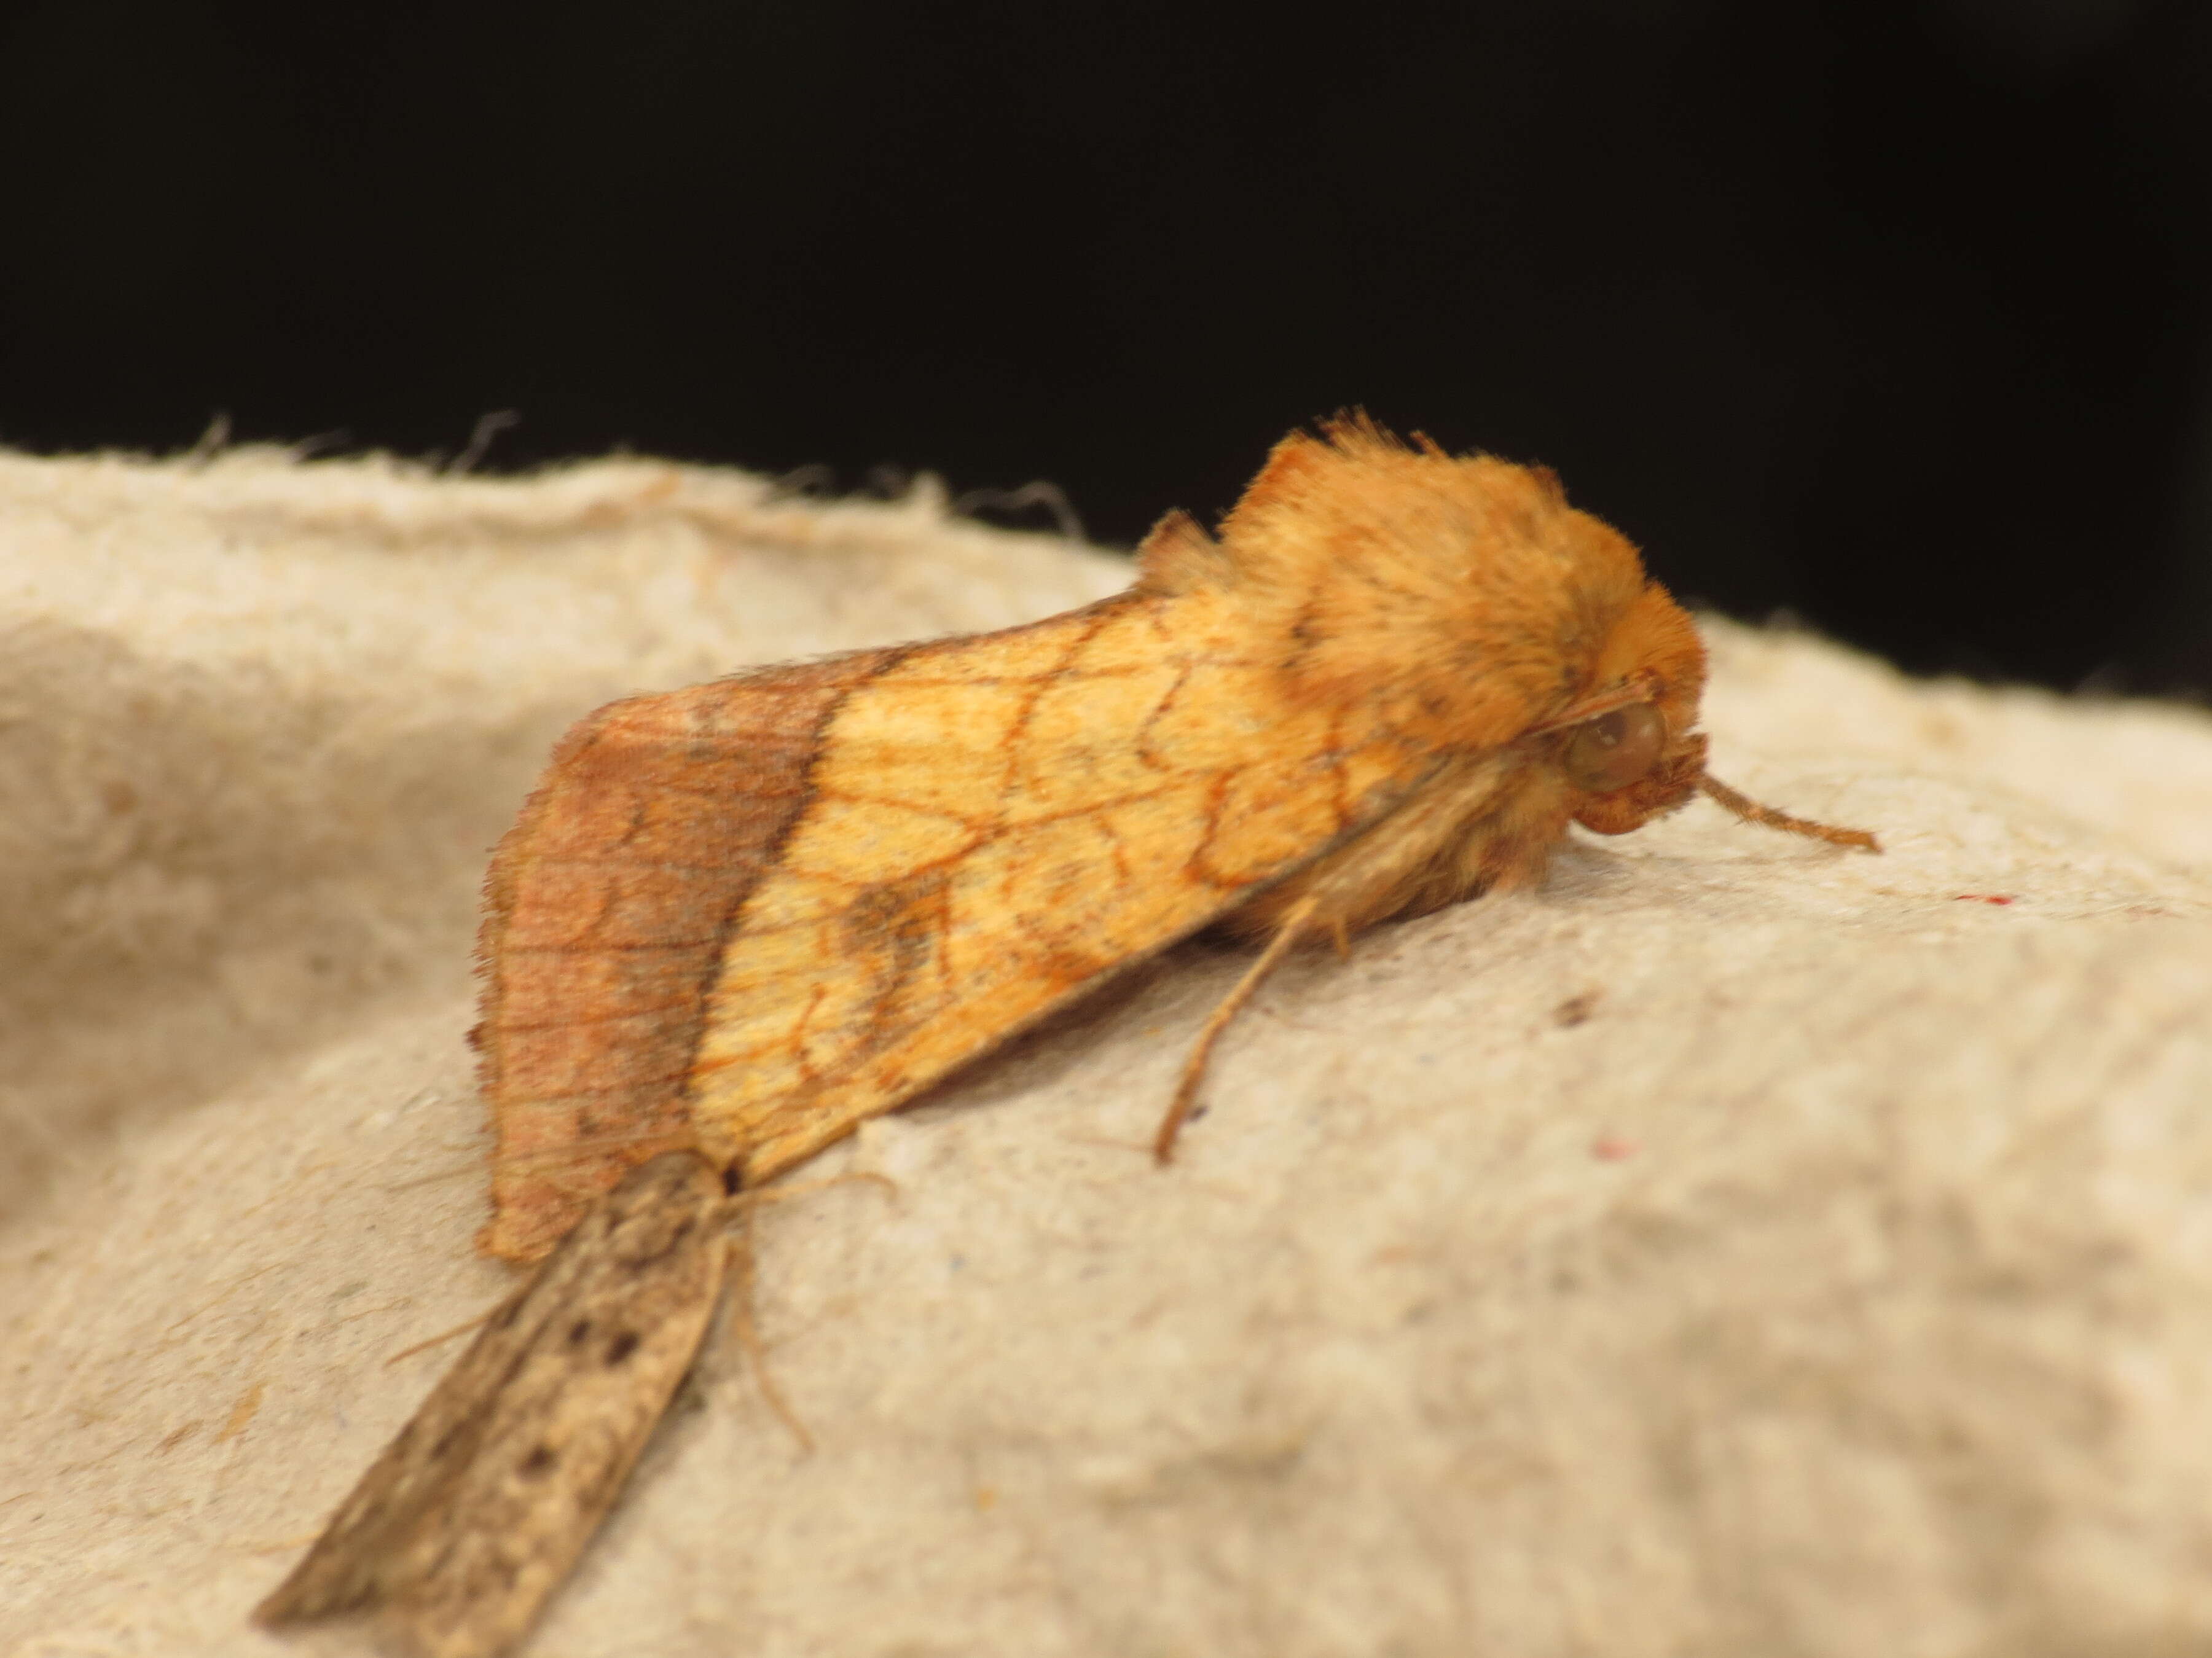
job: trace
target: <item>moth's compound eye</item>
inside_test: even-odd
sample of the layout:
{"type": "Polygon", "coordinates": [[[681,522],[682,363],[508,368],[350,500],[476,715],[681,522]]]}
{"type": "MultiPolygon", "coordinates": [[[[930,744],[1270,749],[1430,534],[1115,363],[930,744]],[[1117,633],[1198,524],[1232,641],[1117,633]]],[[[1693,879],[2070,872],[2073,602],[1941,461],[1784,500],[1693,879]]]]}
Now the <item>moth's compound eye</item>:
{"type": "Polygon", "coordinates": [[[1650,774],[1660,760],[1667,738],[1666,721],[1658,709],[1650,703],[1637,703],[1604,714],[1572,729],[1563,750],[1562,762],[1570,780],[1583,791],[1604,794],[1628,786],[1650,774]]]}

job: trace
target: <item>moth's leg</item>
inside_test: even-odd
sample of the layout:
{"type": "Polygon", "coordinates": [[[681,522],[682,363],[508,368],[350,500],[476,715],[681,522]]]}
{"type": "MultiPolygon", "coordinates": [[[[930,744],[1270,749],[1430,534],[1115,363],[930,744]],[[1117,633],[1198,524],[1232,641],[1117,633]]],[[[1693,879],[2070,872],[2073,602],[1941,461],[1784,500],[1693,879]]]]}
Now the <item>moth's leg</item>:
{"type": "Polygon", "coordinates": [[[899,1187],[888,1175],[864,1169],[785,1186],[744,1189],[732,1194],[728,1210],[738,1230],[732,1256],[736,1284],[731,1315],[732,1330],[753,1373],[764,1401],[789,1431],[803,1452],[811,1454],[816,1447],[811,1434],[775,1380],[755,1315],[754,1216],[757,1209],[848,1184],[868,1182],[895,1194],[899,1187]]]}
{"type": "Polygon", "coordinates": [[[757,1204],[740,1200],[735,1212],[740,1231],[732,1251],[737,1280],[732,1310],[732,1330],[751,1369],[763,1400],[792,1435],[803,1453],[811,1455],[816,1442],[775,1380],[754,1314],[756,1282],[753,1218],[757,1204]]]}
{"type": "Polygon", "coordinates": [[[1257,960],[1211,1014],[1188,1057],[1172,1100],[1155,1136],[1154,1155],[1160,1164],[1170,1163],[1177,1135],[1191,1113],[1213,1048],[1224,1030],[1299,938],[1320,907],[1320,894],[1308,894],[1284,913],[1275,933],[1257,960]]]}
{"type": "Polygon", "coordinates": [[[735,1196],[735,1206],[763,1207],[808,1197],[848,1185],[871,1184],[896,1197],[902,1189],[894,1179],[876,1170],[848,1170],[834,1175],[785,1184],[747,1188],[735,1196]]]}

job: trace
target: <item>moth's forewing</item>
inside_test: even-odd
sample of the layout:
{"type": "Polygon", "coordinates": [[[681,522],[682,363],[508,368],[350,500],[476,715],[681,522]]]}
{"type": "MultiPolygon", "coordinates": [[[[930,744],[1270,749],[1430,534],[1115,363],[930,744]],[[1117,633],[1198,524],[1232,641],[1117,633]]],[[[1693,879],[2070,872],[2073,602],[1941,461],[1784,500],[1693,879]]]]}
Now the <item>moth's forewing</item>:
{"type": "Polygon", "coordinates": [[[1030,628],[921,647],[851,689],[823,727],[809,780],[815,799],[738,917],[712,985],[689,1096],[693,1127],[711,1155],[742,1160],[748,1184],[789,1168],[1103,981],[1220,918],[1246,897],[1373,824],[1431,769],[1433,760],[1356,709],[1285,707],[1272,663],[1249,655],[1235,596],[1206,589],[1163,598],[1140,590],[1030,628]]]}
{"type": "Polygon", "coordinates": [[[481,936],[482,1017],[474,1035],[499,1146],[492,1173],[494,1217],[478,1242],[493,1254],[537,1260],[626,1169],[673,1145],[692,1144],[684,1092],[706,1014],[705,994],[738,914],[813,799],[807,780],[823,729],[850,689],[902,654],[894,649],[781,666],[687,689],[628,699],[598,709],[566,734],[490,865],[481,936]]]}
{"type": "Polygon", "coordinates": [[[494,866],[482,1032],[487,1094],[500,1137],[488,1248],[530,1258],[571,1224],[585,1193],[672,1139],[690,1139],[756,1183],[793,1165],[1103,981],[1224,915],[1246,896],[1376,821],[1433,762],[1355,710],[1282,708],[1270,664],[1243,652],[1237,604],[1220,593],[1139,591],[1022,629],[752,672],[600,710],[565,742],[494,866]]]}

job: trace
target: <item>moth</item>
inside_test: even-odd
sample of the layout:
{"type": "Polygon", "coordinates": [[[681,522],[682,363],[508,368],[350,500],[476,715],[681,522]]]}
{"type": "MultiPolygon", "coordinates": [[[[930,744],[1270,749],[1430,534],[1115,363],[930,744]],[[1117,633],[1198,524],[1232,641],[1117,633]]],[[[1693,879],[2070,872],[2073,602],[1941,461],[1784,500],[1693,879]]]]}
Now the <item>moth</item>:
{"type": "MultiPolygon", "coordinates": [[[[1748,822],[1873,851],[1875,838],[1759,806],[1709,775],[1698,719],[1705,659],[1693,624],[1614,529],[1571,506],[1551,471],[1401,440],[1358,415],[1283,440],[1215,535],[1172,513],[1144,541],[1133,586],[1103,601],[1024,627],[765,668],[605,707],[568,732],[490,865],[482,937],[481,1074],[497,1133],[486,1250],[526,1262],[562,1243],[514,1321],[483,1336],[261,1613],[274,1623],[381,1605],[428,1649],[455,1658],[505,1649],[574,1559],[674,1385],[660,1370],[623,1390],[562,1335],[617,1280],[604,1259],[658,1204],[707,1230],[713,1194],[765,1183],[1122,971],[1209,927],[1266,941],[1249,971],[1204,1026],[1153,1144],[1166,1163],[1195,1099],[1213,1041],[1286,951],[1535,880],[1571,825],[1622,835],[1703,793],[1748,822]],[[507,1523],[507,1492],[554,1420],[580,1419],[591,1388],[612,1448],[526,1571],[470,1533],[507,1523]],[[477,1563],[480,1594],[505,1609],[467,1640],[420,1613],[426,1569],[411,1564],[434,1487],[437,1536],[477,1563]]],[[[644,1314],[630,1327],[681,1370],[702,1333],[720,1278],[679,1254],[630,1280],[644,1314]]]]}

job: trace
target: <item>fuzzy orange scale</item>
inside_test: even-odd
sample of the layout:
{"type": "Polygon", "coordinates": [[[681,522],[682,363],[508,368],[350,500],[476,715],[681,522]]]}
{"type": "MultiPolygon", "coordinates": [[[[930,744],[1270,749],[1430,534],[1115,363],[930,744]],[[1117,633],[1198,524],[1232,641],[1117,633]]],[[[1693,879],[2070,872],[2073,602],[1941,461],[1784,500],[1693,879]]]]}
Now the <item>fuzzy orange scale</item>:
{"type": "Polygon", "coordinates": [[[774,1176],[1129,966],[1208,925],[1341,934],[1534,877],[1572,819],[1616,834],[1680,805],[1702,782],[1704,739],[1693,732],[1705,669],[1694,629],[1616,531],[1569,504],[1548,471],[1403,445],[1362,420],[1285,439],[1215,538],[1173,514],[1146,541],[1138,583],[1118,597],[1020,629],[768,669],[602,709],[573,731],[493,862],[484,929],[483,1074],[499,1135],[488,1249],[516,1259],[540,1255],[625,1169],[672,1146],[691,1145],[750,1183],[774,1176]],[[1649,770],[1623,788],[1583,789],[1563,744],[1610,711],[1658,710],[1649,770]]]}

